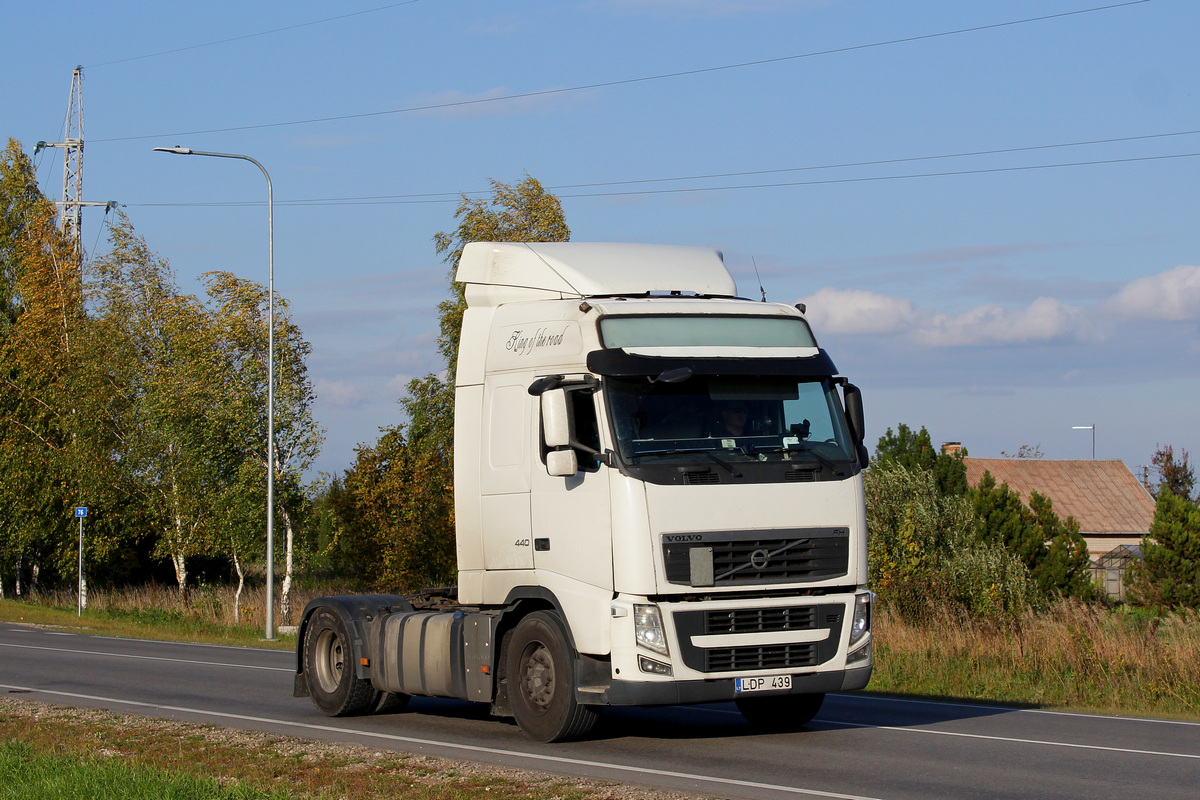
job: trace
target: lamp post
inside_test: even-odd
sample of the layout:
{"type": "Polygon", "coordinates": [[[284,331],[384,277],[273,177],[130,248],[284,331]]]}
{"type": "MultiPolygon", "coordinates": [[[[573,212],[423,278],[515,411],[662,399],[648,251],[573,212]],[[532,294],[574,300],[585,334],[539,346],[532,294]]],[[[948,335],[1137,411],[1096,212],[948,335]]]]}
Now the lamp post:
{"type": "Polygon", "coordinates": [[[1077,430],[1090,430],[1092,433],[1092,460],[1095,460],[1095,424],[1087,426],[1073,426],[1072,429],[1077,430]]]}
{"type": "Polygon", "coordinates": [[[236,159],[250,162],[261,170],[267,183],[268,231],[268,367],[267,491],[266,524],[266,577],[265,640],[274,640],[273,586],[274,468],[274,385],[275,381],[274,360],[273,221],[273,197],[271,179],[265,167],[255,159],[245,155],[202,151],[177,146],[152,148],[157,152],[236,159]]]}

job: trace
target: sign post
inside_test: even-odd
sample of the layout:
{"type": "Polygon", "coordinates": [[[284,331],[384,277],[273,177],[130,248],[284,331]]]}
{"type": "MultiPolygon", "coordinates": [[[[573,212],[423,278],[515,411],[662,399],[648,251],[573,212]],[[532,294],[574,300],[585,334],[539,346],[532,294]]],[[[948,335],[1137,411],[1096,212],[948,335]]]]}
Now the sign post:
{"type": "Polygon", "coordinates": [[[83,534],[83,520],[87,515],[88,510],[87,507],[75,507],[74,511],[75,515],[79,522],[79,552],[78,575],[78,609],[77,616],[82,617],[84,585],[83,534]]]}

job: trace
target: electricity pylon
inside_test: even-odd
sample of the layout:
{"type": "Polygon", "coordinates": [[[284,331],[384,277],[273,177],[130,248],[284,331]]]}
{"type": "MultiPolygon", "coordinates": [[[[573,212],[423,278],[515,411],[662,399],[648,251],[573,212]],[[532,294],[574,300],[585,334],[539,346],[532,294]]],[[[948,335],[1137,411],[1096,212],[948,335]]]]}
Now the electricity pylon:
{"type": "Polygon", "coordinates": [[[62,200],[56,204],[60,210],[60,227],[63,233],[73,241],[77,253],[82,254],[81,240],[82,212],[83,206],[103,206],[107,210],[116,207],[115,201],[101,202],[89,202],[82,200],[84,133],[84,123],[82,93],[83,66],[77,66],[74,70],[66,120],[64,141],[56,143],[41,141],[35,146],[35,154],[48,147],[58,147],[64,149],[63,183],[62,200]]]}

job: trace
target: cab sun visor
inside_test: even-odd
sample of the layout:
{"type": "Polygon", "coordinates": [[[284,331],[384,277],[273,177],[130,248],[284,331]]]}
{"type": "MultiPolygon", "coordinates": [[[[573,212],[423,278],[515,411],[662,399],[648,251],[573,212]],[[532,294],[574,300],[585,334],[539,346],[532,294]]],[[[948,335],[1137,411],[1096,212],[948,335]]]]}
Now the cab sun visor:
{"type": "Polygon", "coordinates": [[[606,349],[589,352],[587,356],[587,368],[592,373],[612,377],[661,376],[672,370],[687,367],[695,375],[769,375],[811,377],[829,377],[837,374],[837,368],[824,349],[820,349],[816,355],[806,358],[726,358],[666,357],[631,354],[621,349],[606,349]]]}

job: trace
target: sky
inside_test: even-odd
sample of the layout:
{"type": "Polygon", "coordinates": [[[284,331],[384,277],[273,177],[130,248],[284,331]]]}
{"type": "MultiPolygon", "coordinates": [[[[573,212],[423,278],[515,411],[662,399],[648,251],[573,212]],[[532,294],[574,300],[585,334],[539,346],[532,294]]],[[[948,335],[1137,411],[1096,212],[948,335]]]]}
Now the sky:
{"type": "MultiPolygon", "coordinates": [[[[1200,95],[1199,5],[1189,0],[909,0],[365,0],[179,4],[63,1],[10,13],[0,31],[0,133],[24,144],[62,141],[73,68],[83,66],[84,200],[118,202],[153,251],[169,260],[184,291],[202,293],[198,275],[218,268],[266,283],[266,181],[250,163],[151,152],[162,145],[249,155],[267,167],[274,187],[275,284],[313,348],[309,366],[326,443],[312,470],[337,475],[353,463],[355,445],[375,443],[381,427],[404,421],[397,401],[409,379],[438,370],[436,305],[446,296],[448,267],[434,249],[434,234],[453,230],[459,196],[485,196],[491,179],[511,184],[530,174],[561,198],[573,240],[705,245],[720,249],[743,297],[805,304],[819,342],[864,393],[868,445],[899,423],[928,428],[934,442],[961,441],[974,457],[998,457],[1030,444],[1052,459],[1090,459],[1122,459],[1138,476],[1160,443],[1200,455],[1200,95]]],[[[62,198],[62,150],[48,149],[34,157],[43,192],[62,198]]],[[[104,210],[87,208],[80,237],[90,257],[107,250],[104,210]]]]}

